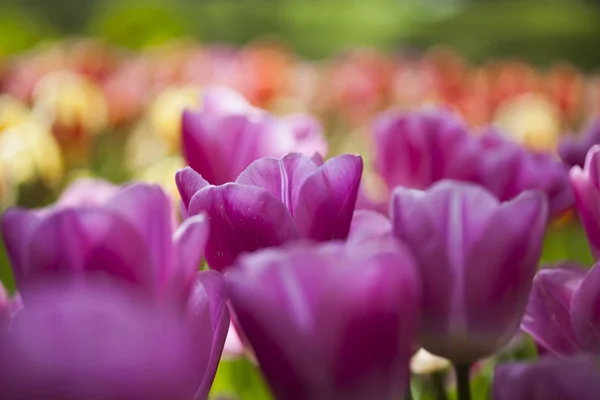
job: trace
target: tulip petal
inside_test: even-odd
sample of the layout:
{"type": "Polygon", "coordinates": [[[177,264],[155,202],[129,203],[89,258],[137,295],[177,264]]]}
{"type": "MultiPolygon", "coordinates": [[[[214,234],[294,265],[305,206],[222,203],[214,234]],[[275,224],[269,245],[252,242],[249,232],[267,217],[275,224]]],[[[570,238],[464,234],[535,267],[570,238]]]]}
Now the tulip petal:
{"type": "Polygon", "coordinates": [[[202,383],[194,398],[199,400],[207,398],[209,392],[215,377],[217,369],[225,343],[230,322],[230,315],[227,303],[228,298],[225,283],[221,274],[214,271],[204,271],[197,274],[197,278],[191,294],[188,306],[188,315],[193,322],[195,328],[198,332],[198,336],[202,338],[211,345],[209,359],[205,369],[202,370],[203,374],[202,383]],[[211,329],[211,340],[207,341],[206,330],[208,325],[211,329]],[[205,320],[208,315],[209,321],[205,320]]]}
{"type": "Polygon", "coordinates": [[[192,198],[196,192],[209,185],[209,183],[199,174],[190,167],[185,168],[177,171],[175,177],[176,184],[184,206],[187,209],[192,198]]]}
{"type": "Polygon", "coordinates": [[[488,355],[499,350],[511,339],[519,325],[526,307],[531,288],[531,283],[536,272],[541,253],[545,229],[548,219],[548,203],[545,195],[540,192],[530,191],[522,194],[513,200],[502,204],[491,217],[480,237],[474,245],[466,260],[465,281],[465,311],[471,331],[478,337],[484,338],[483,342],[487,342],[482,351],[491,352],[480,356],[488,355]]]}
{"type": "Polygon", "coordinates": [[[184,157],[193,170],[198,171],[204,179],[213,184],[220,184],[225,182],[224,171],[218,171],[225,165],[225,161],[218,148],[216,133],[216,129],[211,129],[211,121],[205,121],[202,115],[185,109],[182,118],[182,144],[184,157]]]}
{"type": "Polygon", "coordinates": [[[313,174],[306,179],[300,190],[293,214],[300,234],[304,237],[320,241],[335,239],[345,239],[348,235],[357,197],[363,166],[362,157],[354,155],[346,154],[329,160],[313,174]]]}
{"type": "Polygon", "coordinates": [[[580,346],[571,326],[570,306],[573,293],[583,280],[585,275],[585,270],[579,269],[552,268],[541,270],[534,279],[532,291],[529,300],[526,313],[521,322],[521,329],[533,337],[535,341],[545,349],[555,354],[562,355],[574,354],[580,351],[580,346]]]}
{"type": "Polygon", "coordinates": [[[578,288],[574,291],[571,303],[571,321],[574,332],[582,347],[585,351],[597,353],[600,352],[600,267],[597,263],[587,274],[578,288]]]}
{"type": "Polygon", "coordinates": [[[499,365],[495,368],[493,382],[493,399],[498,400],[594,400],[600,398],[600,372],[594,358],[586,356],[578,356],[569,359],[549,358],[542,358],[538,363],[514,362],[499,365]]]}
{"type": "Polygon", "coordinates": [[[251,252],[264,247],[276,246],[299,237],[294,221],[285,206],[269,192],[263,189],[251,186],[235,184],[227,184],[219,187],[207,187],[199,191],[192,199],[190,203],[190,214],[206,213],[210,222],[210,235],[208,241],[206,253],[206,259],[210,268],[220,270],[231,265],[239,254],[246,252],[251,252]]]}
{"type": "Polygon", "coordinates": [[[113,210],[137,229],[140,236],[144,239],[154,265],[153,273],[155,277],[155,282],[161,286],[167,281],[167,275],[170,271],[172,260],[172,236],[174,229],[174,217],[172,203],[167,194],[157,185],[135,184],[124,188],[107,203],[107,208],[113,210]]]}
{"type": "Polygon", "coordinates": [[[318,168],[316,164],[308,157],[298,153],[289,153],[280,159],[272,158],[263,158],[254,162],[237,177],[236,183],[260,187],[268,191],[281,201],[292,214],[298,199],[302,185],[310,175],[312,175],[318,168]]]}
{"type": "Polygon", "coordinates": [[[119,187],[107,181],[100,179],[93,179],[83,178],[75,181],[62,192],[56,204],[58,206],[66,207],[71,206],[87,206],[102,205],[119,191],[119,187]]]}
{"type": "Polygon", "coordinates": [[[592,175],[597,175],[600,167],[600,146],[594,146],[590,151],[586,160],[586,166],[585,171],[578,167],[573,167],[570,172],[570,181],[575,197],[576,205],[582,221],[593,253],[596,259],[600,257],[600,206],[600,189],[596,186],[599,181],[592,180],[592,175]]]}
{"type": "Polygon", "coordinates": [[[360,243],[367,240],[390,236],[392,233],[392,225],[390,220],[385,216],[377,212],[368,210],[356,210],[353,216],[347,241],[349,243],[360,243]]]}
{"type": "Polygon", "coordinates": [[[41,222],[42,218],[34,212],[18,208],[11,208],[4,212],[2,216],[1,225],[2,234],[5,248],[12,267],[12,270],[16,280],[22,279],[23,275],[27,275],[27,264],[29,255],[27,247],[31,237],[41,222]]]}
{"type": "Polygon", "coordinates": [[[58,277],[57,274],[79,281],[81,274],[104,273],[128,282],[151,285],[151,272],[148,248],[137,230],[119,215],[100,209],[64,209],[51,214],[41,222],[31,237],[26,249],[28,255],[27,264],[22,266],[20,282],[17,282],[21,292],[25,295],[27,285],[43,278],[58,277]]]}

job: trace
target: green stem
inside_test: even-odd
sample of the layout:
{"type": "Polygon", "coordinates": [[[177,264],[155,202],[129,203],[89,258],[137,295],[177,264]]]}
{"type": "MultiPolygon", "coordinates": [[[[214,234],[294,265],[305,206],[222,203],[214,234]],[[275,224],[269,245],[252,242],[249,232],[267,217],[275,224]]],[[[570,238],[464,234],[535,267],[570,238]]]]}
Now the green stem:
{"type": "Polygon", "coordinates": [[[468,364],[454,364],[456,375],[458,394],[457,400],[471,400],[470,383],[469,379],[470,365],[468,364]]]}
{"type": "Polygon", "coordinates": [[[436,398],[438,400],[449,400],[446,392],[445,381],[445,374],[441,371],[436,371],[431,374],[431,379],[436,398]]]}

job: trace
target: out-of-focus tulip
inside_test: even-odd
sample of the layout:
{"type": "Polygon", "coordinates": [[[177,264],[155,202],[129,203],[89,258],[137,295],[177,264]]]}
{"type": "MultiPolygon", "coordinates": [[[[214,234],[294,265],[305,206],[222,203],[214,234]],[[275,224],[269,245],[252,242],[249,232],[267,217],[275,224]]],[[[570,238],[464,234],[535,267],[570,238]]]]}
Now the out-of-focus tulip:
{"type": "Polygon", "coordinates": [[[366,240],[375,239],[377,240],[383,237],[388,237],[392,235],[392,225],[389,218],[377,212],[369,210],[356,210],[353,216],[347,241],[349,243],[360,243],[366,240]]]}
{"type": "Polygon", "coordinates": [[[106,126],[108,119],[108,110],[105,98],[99,87],[83,76],[64,71],[59,71],[47,75],[38,82],[35,88],[33,96],[33,112],[50,126],[59,141],[67,144],[81,139],[87,136],[100,133],[106,126]]]}
{"type": "Polygon", "coordinates": [[[29,110],[25,104],[17,99],[6,95],[0,95],[0,133],[5,130],[13,126],[17,125],[26,120],[29,115],[29,110]]]}
{"type": "Polygon", "coordinates": [[[505,103],[501,104],[494,117],[494,122],[508,138],[526,147],[536,151],[553,152],[557,145],[562,128],[558,108],[549,100],[541,95],[531,94],[529,93],[506,101],[505,103]]]}
{"type": "Polygon", "coordinates": [[[239,254],[281,244],[295,239],[304,238],[320,241],[344,239],[348,236],[362,170],[362,160],[359,156],[346,154],[335,157],[320,165],[310,158],[298,153],[290,153],[280,159],[264,158],[254,162],[232,183],[219,186],[210,185],[202,176],[189,167],[177,172],[176,179],[182,201],[183,215],[207,214],[210,221],[211,234],[208,240],[206,259],[211,268],[219,270],[232,264],[239,254]]]}
{"type": "Polygon", "coordinates": [[[510,200],[526,190],[534,189],[542,191],[548,196],[551,214],[556,215],[566,210],[572,205],[573,197],[568,179],[568,172],[561,163],[547,154],[531,152],[503,138],[495,131],[489,130],[480,136],[471,135],[463,121],[455,115],[439,110],[427,110],[419,112],[406,114],[387,114],[378,119],[375,128],[377,150],[376,167],[390,189],[399,186],[418,189],[425,189],[443,178],[476,183],[488,188],[500,201],[510,200]],[[504,171],[499,176],[498,171],[504,171]]]}
{"type": "Polygon", "coordinates": [[[30,288],[38,282],[48,279],[75,282],[101,274],[121,280],[152,294],[160,299],[174,297],[180,299],[187,299],[201,260],[208,235],[208,221],[202,214],[189,219],[175,231],[174,216],[171,200],[158,186],[137,184],[116,190],[100,182],[94,185],[85,180],[65,191],[62,198],[53,206],[41,210],[9,209],[4,213],[1,223],[3,237],[19,291],[26,297],[30,288]],[[86,188],[94,191],[86,194],[86,188]]]}
{"type": "Polygon", "coordinates": [[[580,134],[575,137],[571,136],[564,137],[560,142],[557,150],[563,162],[569,167],[577,166],[584,167],[586,156],[591,147],[600,143],[600,117],[594,117],[589,120],[580,134]]]}
{"type": "Polygon", "coordinates": [[[198,107],[200,102],[200,88],[195,86],[172,86],[164,89],[154,100],[149,107],[147,116],[150,128],[154,134],[161,138],[169,147],[172,152],[180,149],[181,143],[182,114],[186,109],[198,107]]]}
{"type": "Polygon", "coordinates": [[[414,252],[423,284],[423,304],[422,345],[427,351],[457,363],[468,364],[496,352],[509,342],[516,333],[525,310],[533,279],[541,252],[548,211],[547,201],[543,193],[532,191],[523,193],[510,202],[500,203],[489,191],[471,184],[449,181],[443,181],[434,185],[426,192],[401,188],[394,190],[391,207],[394,235],[408,244],[414,252]]]}
{"type": "Polygon", "coordinates": [[[592,352],[596,354],[600,352],[600,321],[597,317],[597,305],[600,298],[600,266],[596,265],[593,269],[588,272],[584,269],[575,265],[566,264],[560,267],[541,270],[535,277],[527,311],[521,323],[521,328],[533,337],[537,344],[545,350],[557,355],[568,355],[583,352],[592,352]]]}
{"type": "Polygon", "coordinates": [[[180,197],[174,177],[177,171],[185,167],[185,162],[182,157],[176,156],[168,157],[147,168],[138,174],[139,179],[144,182],[160,185],[171,197],[176,202],[180,201],[180,197]]]}
{"type": "Polygon", "coordinates": [[[238,258],[238,265],[225,275],[234,316],[253,350],[276,399],[397,399],[403,396],[409,385],[409,361],[414,349],[419,316],[420,288],[412,257],[396,242],[389,241],[381,243],[371,242],[359,248],[340,243],[319,245],[305,244],[265,250],[238,258]]]}
{"type": "Polygon", "coordinates": [[[5,173],[11,183],[15,185],[30,183],[38,179],[51,186],[57,185],[63,175],[63,163],[59,145],[44,125],[31,117],[21,123],[5,130],[0,135],[0,167],[5,173]]]}
{"type": "Polygon", "coordinates": [[[493,400],[595,400],[600,398],[600,367],[594,358],[585,356],[579,356],[568,359],[544,358],[537,363],[525,362],[514,362],[498,365],[494,371],[493,386],[493,400]]]}
{"type": "Polygon", "coordinates": [[[38,399],[74,400],[79,399],[152,399],[161,400],[182,399],[206,399],[215,374],[224,339],[229,318],[223,281],[217,273],[208,271],[199,274],[184,311],[172,304],[157,305],[122,286],[104,281],[90,281],[83,285],[67,287],[60,284],[46,284],[38,287],[27,296],[25,307],[16,313],[9,329],[0,334],[0,397],[7,400],[38,399]]]}
{"type": "Polygon", "coordinates": [[[206,89],[202,102],[202,109],[198,111],[185,111],[183,115],[182,128],[183,153],[189,165],[212,184],[222,184],[233,181],[253,161],[263,157],[280,157],[293,150],[311,156],[316,152],[324,156],[327,151],[327,144],[316,121],[308,116],[290,116],[282,118],[276,118],[259,109],[250,106],[242,96],[231,90],[217,87],[206,89]]]}
{"type": "Polygon", "coordinates": [[[589,151],[587,155],[585,165],[583,169],[577,166],[573,167],[570,172],[570,179],[573,190],[575,194],[575,200],[576,206],[582,220],[592,252],[596,259],[600,258],[600,145],[594,145],[589,151]]]}

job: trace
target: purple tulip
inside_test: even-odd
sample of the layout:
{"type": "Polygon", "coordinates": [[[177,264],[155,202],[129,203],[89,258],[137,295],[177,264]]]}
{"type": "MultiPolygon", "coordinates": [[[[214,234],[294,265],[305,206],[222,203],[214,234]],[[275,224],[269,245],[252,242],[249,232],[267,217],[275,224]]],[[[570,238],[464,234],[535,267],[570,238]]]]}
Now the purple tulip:
{"type": "Polygon", "coordinates": [[[206,399],[216,372],[229,320],[223,279],[215,271],[199,273],[184,313],[172,304],[159,304],[151,302],[128,288],[104,281],[88,280],[85,284],[67,286],[47,282],[28,294],[25,307],[16,314],[9,330],[0,334],[0,397],[4,400],[68,400],[91,399],[116,400],[147,400],[206,399]]]}
{"type": "Polygon", "coordinates": [[[595,145],[600,144],[600,117],[596,117],[589,120],[583,130],[578,137],[566,137],[562,139],[558,146],[558,152],[564,164],[569,168],[575,166],[584,167],[586,156],[590,148],[595,145]]]}
{"type": "Polygon", "coordinates": [[[479,136],[472,134],[464,122],[457,116],[445,111],[437,110],[429,110],[408,114],[386,114],[378,119],[374,129],[377,149],[376,168],[387,184],[390,190],[397,186],[424,190],[440,180],[450,179],[481,184],[503,202],[514,198],[524,191],[533,189],[542,191],[548,196],[551,214],[556,215],[566,210],[572,205],[573,197],[568,181],[568,172],[562,164],[546,154],[533,153],[505,139],[491,130],[479,136]]]}
{"type": "Polygon", "coordinates": [[[493,388],[493,400],[596,400],[600,398],[600,367],[594,358],[587,356],[579,356],[569,359],[543,358],[538,363],[516,362],[498,365],[494,371],[493,388]]]}
{"type": "Polygon", "coordinates": [[[288,400],[301,399],[401,399],[409,385],[409,360],[413,353],[420,306],[420,288],[412,257],[399,243],[390,241],[379,243],[373,241],[358,247],[342,243],[314,244],[296,244],[274,249],[268,249],[240,257],[237,266],[225,274],[235,318],[252,348],[275,398],[288,400]]]}
{"type": "Polygon", "coordinates": [[[535,277],[527,311],[521,323],[521,328],[533,337],[536,342],[544,349],[554,354],[564,356],[584,352],[591,352],[600,355],[600,314],[598,306],[600,302],[600,264],[596,264],[589,272],[582,268],[570,265],[554,268],[541,270],[535,277]]]}
{"type": "Polygon", "coordinates": [[[358,244],[368,240],[380,240],[381,238],[392,237],[392,225],[390,220],[385,216],[375,211],[365,210],[355,210],[351,223],[350,230],[347,240],[348,243],[354,243],[358,244]]]}
{"type": "Polygon", "coordinates": [[[175,230],[173,209],[170,199],[158,186],[137,184],[114,190],[111,196],[100,190],[102,198],[93,198],[78,189],[87,184],[75,183],[55,205],[41,210],[10,209],[2,216],[1,227],[6,248],[20,292],[26,297],[31,286],[47,279],[77,282],[83,278],[98,275],[110,276],[160,297],[176,296],[185,302],[201,260],[208,235],[208,221],[202,214],[189,219],[175,230]]]}
{"type": "Polygon", "coordinates": [[[207,246],[206,259],[211,268],[220,270],[232,264],[239,254],[281,244],[301,238],[323,241],[335,239],[345,239],[348,235],[355,204],[363,166],[361,157],[347,154],[335,157],[320,165],[308,157],[298,153],[290,153],[280,159],[264,158],[253,162],[234,182],[218,186],[211,185],[190,167],[177,172],[176,180],[182,199],[183,213],[187,215],[206,213],[210,221],[211,231],[207,246]]]}
{"type": "Polygon", "coordinates": [[[594,145],[587,154],[585,165],[583,169],[577,166],[573,167],[570,172],[570,179],[573,190],[575,194],[575,202],[590,244],[591,250],[596,259],[600,259],[600,145],[594,145]]]}
{"type": "Polygon", "coordinates": [[[457,363],[468,364],[496,352],[509,342],[517,331],[526,306],[532,282],[540,255],[547,218],[547,201],[543,193],[532,191],[523,193],[511,201],[501,203],[490,193],[479,186],[453,181],[441,181],[425,192],[397,187],[393,194],[391,210],[394,235],[408,244],[414,252],[423,284],[423,302],[422,344],[427,351],[457,363]]]}
{"type": "Polygon", "coordinates": [[[280,118],[274,117],[259,109],[251,106],[242,96],[233,90],[219,87],[206,89],[203,101],[203,109],[196,111],[185,110],[182,121],[183,153],[189,165],[211,184],[219,185],[234,181],[239,174],[255,160],[265,157],[280,157],[289,152],[294,151],[312,156],[315,152],[325,156],[327,149],[327,145],[318,122],[306,115],[297,115],[280,118]]]}

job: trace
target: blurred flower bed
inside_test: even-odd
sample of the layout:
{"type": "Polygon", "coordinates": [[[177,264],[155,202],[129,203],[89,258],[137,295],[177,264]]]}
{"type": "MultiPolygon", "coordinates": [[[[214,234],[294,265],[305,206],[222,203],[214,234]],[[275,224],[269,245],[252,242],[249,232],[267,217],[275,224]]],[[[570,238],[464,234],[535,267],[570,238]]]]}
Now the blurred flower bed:
{"type": "MultiPolygon", "coordinates": [[[[294,150],[307,156],[292,162],[323,164],[322,158],[305,161],[316,152],[344,165],[348,172],[343,183],[358,197],[357,208],[386,212],[390,201],[410,201],[410,195],[392,195],[392,188],[399,186],[425,190],[446,177],[483,186],[498,199],[512,202],[521,192],[536,188],[546,194],[551,221],[545,231],[542,261],[548,263],[570,259],[588,267],[594,260],[579,219],[575,215],[568,173],[572,167],[583,167],[587,152],[600,142],[600,75],[583,72],[563,61],[542,70],[518,59],[492,60],[475,65],[448,47],[434,47],[422,53],[403,51],[391,54],[365,47],[349,50],[319,61],[304,60],[278,41],[259,41],[240,47],[180,41],[138,51],[124,50],[93,39],[65,40],[3,59],[0,71],[0,203],[3,210],[9,206],[43,207],[53,202],[66,205],[73,192],[63,190],[81,178],[102,178],[119,184],[132,180],[160,184],[177,204],[183,198],[182,215],[193,218],[201,200],[191,202],[208,184],[255,183],[247,166],[263,156],[281,156],[294,150]],[[251,135],[264,128],[272,142],[260,142],[251,135]],[[243,121],[227,120],[227,114],[244,115],[243,121]],[[190,164],[201,176],[183,168],[190,164]],[[345,153],[361,153],[357,156],[334,156],[345,153]]],[[[234,389],[248,398],[268,398],[267,389],[258,377],[250,357],[222,363],[213,388],[215,394],[234,389]]],[[[415,381],[415,391],[429,391],[447,377],[435,374],[448,366],[447,361],[422,351],[412,361],[412,372],[425,378],[415,381]]],[[[229,249],[234,233],[217,231],[206,255],[210,267],[219,270],[234,262],[243,250],[257,250],[267,245],[249,249],[229,249]]],[[[301,213],[294,209],[285,228],[277,232],[277,241],[286,242],[295,235],[315,239],[344,237],[336,228],[316,233],[297,216],[301,213]]],[[[481,363],[475,367],[474,390],[488,391],[492,364],[481,363]]],[[[514,352],[536,353],[532,342],[515,339],[514,352]]],[[[10,292],[15,286],[5,259],[0,276],[10,292]]],[[[203,206],[218,217],[216,200],[208,199],[203,206]]],[[[409,243],[418,234],[409,230],[397,234],[409,243]]],[[[594,180],[588,165],[579,181],[594,180]]],[[[116,188],[96,188],[110,199],[116,188]]],[[[599,247],[591,238],[593,251],[599,247]]],[[[443,184],[436,189],[445,194],[443,184]]],[[[268,209],[261,218],[269,219],[268,209]]]]}

